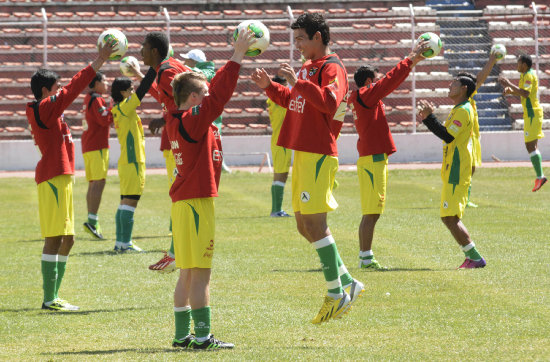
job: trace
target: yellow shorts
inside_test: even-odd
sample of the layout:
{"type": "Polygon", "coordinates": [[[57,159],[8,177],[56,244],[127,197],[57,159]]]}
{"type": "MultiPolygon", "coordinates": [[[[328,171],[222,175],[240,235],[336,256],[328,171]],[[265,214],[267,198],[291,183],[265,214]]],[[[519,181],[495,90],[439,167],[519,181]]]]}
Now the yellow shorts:
{"type": "Polygon", "coordinates": [[[83,153],[83,156],[85,167],[86,178],[88,182],[91,181],[106,179],[109,166],[109,148],[83,153]]]}
{"type": "Polygon", "coordinates": [[[461,219],[463,216],[464,210],[466,206],[468,198],[468,190],[469,186],[459,185],[453,185],[448,183],[444,183],[442,189],[441,195],[440,214],[441,217],[452,216],[457,216],[461,219]]]}
{"type": "Polygon", "coordinates": [[[175,180],[177,174],[177,170],[174,157],[172,151],[170,150],[163,150],[163,155],[165,159],[166,169],[168,178],[168,182],[169,190],[175,180]]]}
{"type": "Polygon", "coordinates": [[[525,143],[527,143],[544,137],[544,134],[542,130],[543,114],[542,109],[537,109],[533,118],[529,117],[524,113],[524,135],[525,143]]]}
{"type": "Polygon", "coordinates": [[[310,214],[325,213],[336,209],[338,205],[332,194],[332,191],[336,172],[338,168],[338,159],[336,157],[313,153],[299,151],[295,151],[292,180],[292,204],[294,212],[299,212],[303,214],[310,214]]]}
{"type": "Polygon", "coordinates": [[[42,237],[52,237],[66,235],[74,235],[73,187],[74,176],[70,175],[59,175],[37,185],[38,191],[38,201],[41,230],[42,237]]]}
{"type": "Polygon", "coordinates": [[[118,172],[120,180],[120,195],[142,195],[144,189],[145,183],[145,163],[131,163],[127,164],[118,164],[118,172]]]}
{"type": "Polygon", "coordinates": [[[472,146],[473,166],[476,167],[481,166],[482,162],[482,158],[481,149],[480,139],[475,136],[472,136],[472,146]]]}
{"type": "Polygon", "coordinates": [[[211,268],[214,249],[215,221],[214,216],[214,198],[197,198],[195,199],[184,200],[173,203],[171,212],[173,239],[175,253],[176,265],[179,269],[200,268],[211,268]]]}
{"type": "Polygon", "coordinates": [[[276,145],[271,145],[271,149],[273,164],[274,173],[288,173],[291,165],[292,150],[276,145]]]}
{"type": "Polygon", "coordinates": [[[359,158],[357,164],[357,169],[359,180],[362,210],[362,215],[373,214],[382,214],[385,208],[386,191],[388,172],[388,159],[386,154],[378,154],[374,155],[364,156],[359,158]]]}

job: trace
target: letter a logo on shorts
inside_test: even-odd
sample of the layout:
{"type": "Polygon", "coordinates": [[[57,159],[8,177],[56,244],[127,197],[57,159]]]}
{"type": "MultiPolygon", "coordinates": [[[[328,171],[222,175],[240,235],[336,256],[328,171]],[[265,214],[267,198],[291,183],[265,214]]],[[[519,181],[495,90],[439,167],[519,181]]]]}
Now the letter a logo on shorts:
{"type": "Polygon", "coordinates": [[[444,209],[447,209],[448,208],[448,204],[447,201],[444,201],[443,206],[444,209]]]}
{"type": "Polygon", "coordinates": [[[310,196],[308,192],[304,191],[302,192],[301,193],[300,200],[305,203],[306,201],[307,203],[310,199],[310,196]]]}

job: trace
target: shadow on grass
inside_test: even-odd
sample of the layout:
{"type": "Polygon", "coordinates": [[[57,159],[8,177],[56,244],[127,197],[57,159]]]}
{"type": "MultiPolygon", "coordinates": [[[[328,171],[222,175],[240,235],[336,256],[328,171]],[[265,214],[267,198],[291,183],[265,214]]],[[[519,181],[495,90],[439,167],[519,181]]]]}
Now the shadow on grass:
{"type": "Polygon", "coordinates": [[[123,349],[99,350],[68,351],[57,352],[41,353],[45,356],[50,355],[56,355],[60,356],[65,355],[69,356],[72,355],[107,355],[112,354],[130,352],[151,354],[149,353],[201,353],[202,351],[185,350],[181,349],[169,348],[148,348],[144,349],[140,348],[125,348],[123,349]]]}
{"type": "Polygon", "coordinates": [[[44,242],[44,239],[30,239],[28,240],[19,240],[16,242],[44,242]]]}
{"type": "Polygon", "coordinates": [[[304,270],[300,269],[273,269],[272,272],[289,272],[293,273],[310,272],[319,272],[323,271],[319,268],[317,269],[308,269],[304,270]]]}
{"type": "Polygon", "coordinates": [[[30,308],[6,309],[0,308],[0,313],[8,313],[12,312],[16,313],[21,312],[38,312],[38,315],[42,316],[55,314],[56,315],[60,314],[63,315],[87,315],[97,313],[113,312],[117,312],[137,310],[145,310],[150,308],[141,307],[137,308],[133,307],[127,308],[102,309],[92,310],[66,311],[55,311],[43,310],[39,307],[35,308],[30,308]]]}
{"type": "Polygon", "coordinates": [[[161,253],[165,251],[166,250],[160,249],[154,249],[152,250],[144,250],[140,253],[134,252],[117,252],[113,250],[107,250],[91,252],[72,253],[69,255],[74,256],[90,256],[119,255],[121,256],[126,255],[137,255],[155,253],[161,253]]]}

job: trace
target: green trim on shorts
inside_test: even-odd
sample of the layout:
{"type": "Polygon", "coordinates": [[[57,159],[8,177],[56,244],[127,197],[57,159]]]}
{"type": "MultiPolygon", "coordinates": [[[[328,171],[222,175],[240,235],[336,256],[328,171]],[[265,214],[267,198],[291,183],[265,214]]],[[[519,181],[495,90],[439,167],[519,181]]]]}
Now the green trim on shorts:
{"type": "Polygon", "coordinates": [[[196,211],[194,207],[190,204],[186,202],[186,204],[190,207],[192,211],[194,216],[194,220],[196,229],[197,235],[199,234],[199,215],[196,211]]]}
{"type": "Polygon", "coordinates": [[[48,181],[47,182],[48,184],[52,190],[54,194],[56,199],[57,205],[59,208],[58,192],[57,187],[53,185],[53,184],[48,181]]]}
{"type": "Polygon", "coordinates": [[[380,153],[382,154],[373,154],[372,156],[373,162],[378,162],[385,161],[385,153],[380,153]]]}
{"type": "Polygon", "coordinates": [[[315,181],[317,181],[318,176],[323,163],[327,156],[328,155],[324,155],[317,161],[316,166],[316,170],[315,181]]]}

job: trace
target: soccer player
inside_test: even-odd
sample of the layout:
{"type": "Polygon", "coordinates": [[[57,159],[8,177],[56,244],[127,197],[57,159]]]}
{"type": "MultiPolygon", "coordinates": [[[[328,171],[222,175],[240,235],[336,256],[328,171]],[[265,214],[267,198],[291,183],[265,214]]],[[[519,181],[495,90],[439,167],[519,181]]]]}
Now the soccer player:
{"type": "Polygon", "coordinates": [[[377,69],[370,66],[362,66],[354,73],[354,79],[358,89],[351,93],[348,103],[353,113],[354,120],[359,137],[357,144],[359,155],[357,163],[363,217],[359,227],[359,267],[363,269],[379,270],[384,269],[374,257],[372,250],[372,244],[375,226],[385,207],[388,170],[387,171],[388,158],[396,149],[391,132],[388,125],[385,113],[385,105],[381,100],[395,90],[407,77],[415,65],[425,58],[421,54],[426,50],[427,40],[418,43],[410,54],[384,76],[379,78],[377,69]]]}
{"type": "Polygon", "coordinates": [[[210,334],[211,322],[211,311],[209,303],[211,269],[215,243],[214,199],[217,195],[223,157],[218,128],[211,123],[223,112],[224,105],[229,101],[236,86],[241,62],[248,48],[254,42],[253,33],[241,31],[234,45],[234,54],[224,67],[219,70],[209,86],[205,75],[197,72],[187,72],[177,75],[173,82],[174,101],[179,110],[168,113],[166,127],[178,171],[175,181],[171,188],[173,231],[176,259],[176,266],[181,270],[174,294],[175,336],[172,345],[178,348],[202,350],[212,350],[234,348],[233,344],[220,341],[210,334]],[[191,336],[191,319],[193,319],[195,336],[191,336]]]}
{"type": "MultiPolygon", "coordinates": [[[[273,161],[273,170],[274,168],[273,182],[271,187],[272,203],[271,217],[289,217],[290,215],[283,210],[282,207],[284,193],[284,189],[291,163],[292,154],[292,150],[277,145],[278,140],[282,124],[284,120],[287,111],[285,107],[280,106],[268,98],[267,103],[269,117],[272,129],[271,144],[271,150],[273,161]]],[[[286,87],[287,83],[285,78],[275,76],[272,80],[286,87]]]]}
{"type": "MultiPolygon", "coordinates": [[[[479,122],[476,104],[474,97],[477,93],[478,90],[486,80],[497,61],[496,54],[491,53],[487,62],[480,72],[475,76],[466,72],[461,72],[456,75],[469,77],[476,82],[476,89],[469,99],[471,105],[474,112],[474,118],[472,138],[472,155],[473,159],[472,174],[472,179],[475,172],[475,168],[481,165],[482,161],[481,146],[480,141],[481,137],[479,129],[479,122]]],[[[471,187],[471,183],[468,188],[468,198],[466,207],[476,208],[478,205],[470,201],[471,187]]]]}
{"type": "MultiPolygon", "coordinates": [[[[153,67],[157,73],[156,81],[152,86],[149,92],[159,103],[162,107],[163,113],[163,118],[154,119],[149,124],[149,128],[154,135],[162,128],[161,139],[161,150],[165,158],[169,185],[171,186],[177,171],[167,134],[164,126],[166,122],[167,113],[171,111],[177,110],[173,99],[172,82],[175,76],[180,73],[191,71],[191,69],[169,55],[169,43],[167,35],[161,32],[152,32],[147,34],[142,45],[141,54],[144,64],[153,67]]],[[[149,266],[150,270],[162,272],[170,272],[175,270],[175,258],[173,240],[170,245],[169,251],[164,253],[163,257],[157,262],[149,266]]]]}
{"type": "MultiPolygon", "coordinates": [[[[129,78],[125,77],[116,78],[111,87],[111,95],[115,103],[111,111],[121,149],[121,153],[118,163],[118,172],[120,180],[120,190],[121,200],[115,217],[116,221],[116,240],[114,250],[120,252],[132,251],[141,252],[140,248],[132,242],[132,235],[135,210],[143,192],[145,184],[145,139],[141,120],[136,111],[143,98],[148,91],[156,76],[156,70],[151,66],[145,77],[141,76],[142,80],[135,94],[132,82],[129,78]]],[[[133,72],[137,72],[135,68],[130,68],[133,72]]]]}
{"type": "Polygon", "coordinates": [[[88,212],[88,221],[83,224],[84,230],[99,239],[103,239],[98,219],[98,211],[106,181],[107,173],[109,166],[109,136],[110,126],[112,122],[112,115],[102,95],[107,93],[108,87],[107,79],[103,73],[97,72],[96,76],[89,85],[90,91],[84,98],[84,119],[83,124],[84,132],[82,133],[81,142],[83,157],[85,165],[86,178],[89,183],[86,197],[88,212]]]}
{"type": "MultiPolygon", "coordinates": [[[[213,61],[207,61],[206,56],[202,50],[198,49],[193,49],[187,53],[179,54],[184,60],[184,65],[190,68],[194,71],[202,72],[206,77],[209,83],[216,73],[215,69],[215,65],[213,61]]],[[[218,129],[221,137],[222,133],[222,115],[213,122],[218,129]]],[[[225,164],[225,160],[223,160],[222,165],[222,171],[229,173],[231,173],[230,168],[225,164]]]]}
{"type": "Polygon", "coordinates": [[[289,64],[281,64],[277,74],[284,77],[292,88],[290,89],[272,81],[264,69],[256,69],[252,74],[252,80],[261,88],[265,90],[268,97],[287,110],[277,145],[294,150],[294,158],[292,182],[292,202],[298,231],[315,248],[321,263],[328,291],[321,308],[312,323],[317,324],[333,318],[339,318],[348,311],[351,305],[364,290],[364,285],[352,278],[341,259],[334,239],[327,224],[327,213],[336,209],[338,205],[332,193],[335,174],[338,168],[337,147],[337,140],[345,113],[348,84],[346,71],[338,56],[329,49],[330,33],[329,28],[323,16],[317,13],[303,13],[291,24],[296,46],[307,60],[297,74],[289,64]]]}
{"type": "Polygon", "coordinates": [[[454,105],[443,126],[433,114],[434,106],[431,102],[424,100],[419,101],[419,112],[427,128],[443,141],[443,159],[441,173],[443,184],[441,195],[440,214],[442,220],[460,246],[466,257],[459,269],[482,268],[486,266],[486,262],[477,250],[466,227],[461,221],[467,201],[468,189],[470,184],[473,160],[471,150],[469,146],[474,122],[474,112],[469,100],[476,88],[476,81],[470,77],[458,76],[451,82],[448,96],[453,101],[454,105]]]}
{"type": "Polygon", "coordinates": [[[41,158],[36,167],[35,180],[37,184],[39,217],[42,235],[45,239],[42,256],[43,298],[42,309],[57,311],[72,311],[80,309],[60,298],[58,292],[65,273],[69,254],[74,242],[73,184],[74,180],[74,145],[69,127],[63,119],[63,112],[90,83],[112,52],[116,41],[110,40],[104,45],[99,46],[97,58],[74,76],[67,86],[61,87],[58,74],[50,70],[40,69],[32,75],[30,85],[36,100],[27,104],[26,113],[35,143],[41,154],[41,158]]]}
{"type": "Polygon", "coordinates": [[[532,60],[530,56],[525,54],[518,55],[517,70],[521,74],[518,86],[514,85],[511,81],[504,77],[499,77],[499,82],[504,88],[504,95],[511,95],[520,96],[523,109],[524,127],[524,136],[526,148],[530,156],[536,175],[535,185],[532,190],[534,192],[538,191],[547,181],[542,169],[542,157],[538,147],[538,139],[543,138],[544,134],[542,130],[543,110],[539,103],[538,94],[538,79],[536,74],[532,67],[532,60]]]}

